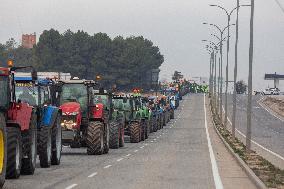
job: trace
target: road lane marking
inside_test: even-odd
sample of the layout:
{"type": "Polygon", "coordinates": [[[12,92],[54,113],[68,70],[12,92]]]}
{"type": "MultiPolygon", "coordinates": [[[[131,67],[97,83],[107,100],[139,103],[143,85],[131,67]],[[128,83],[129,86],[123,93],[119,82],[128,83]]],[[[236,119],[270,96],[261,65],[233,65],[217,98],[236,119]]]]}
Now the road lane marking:
{"type": "Polygon", "coordinates": [[[71,189],[77,186],[79,184],[73,184],[69,186],[64,189],[71,189]]]}
{"type": "Polygon", "coordinates": [[[155,142],[157,139],[154,139],[155,142]]]}
{"type": "Polygon", "coordinates": [[[140,149],[142,149],[146,146],[141,146],[140,149]]]}
{"type": "Polygon", "coordinates": [[[138,152],[138,150],[134,150],[134,152],[138,152]]]}
{"type": "Polygon", "coordinates": [[[103,168],[106,169],[107,169],[111,167],[113,165],[108,165],[103,168]]]}
{"type": "Polygon", "coordinates": [[[97,175],[99,173],[95,172],[91,174],[87,177],[90,178],[91,178],[97,175]]]}
{"type": "MultiPolygon", "coordinates": [[[[255,141],[253,140],[251,140],[251,142],[259,147],[275,156],[282,160],[284,160],[284,157],[283,157],[280,155],[266,148],[255,141]]],[[[237,132],[246,139],[246,135],[240,131],[241,130],[236,129],[237,132]]],[[[230,119],[229,118],[228,116],[227,119],[231,126],[232,126],[232,123],[230,119]]],[[[223,109],[224,111],[224,107],[222,107],[223,109]]]]}
{"type": "Polygon", "coordinates": [[[117,159],[117,162],[119,162],[123,160],[125,158],[121,158],[117,159]]]}
{"type": "Polygon", "coordinates": [[[206,103],[205,93],[204,95],[204,108],[205,124],[206,135],[208,144],[209,153],[211,162],[212,170],[215,186],[216,189],[223,189],[223,185],[221,179],[218,169],[217,163],[215,157],[212,146],[211,141],[208,130],[207,121],[206,103]]]}
{"type": "Polygon", "coordinates": [[[154,140],[150,141],[152,143],[155,141],[152,141],[154,140]]]}
{"type": "Polygon", "coordinates": [[[146,142],[145,146],[149,145],[147,144],[146,142]]]}
{"type": "Polygon", "coordinates": [[[131,154],[127,154],[126,157],[132,156],[131,155],[131,154]]]}

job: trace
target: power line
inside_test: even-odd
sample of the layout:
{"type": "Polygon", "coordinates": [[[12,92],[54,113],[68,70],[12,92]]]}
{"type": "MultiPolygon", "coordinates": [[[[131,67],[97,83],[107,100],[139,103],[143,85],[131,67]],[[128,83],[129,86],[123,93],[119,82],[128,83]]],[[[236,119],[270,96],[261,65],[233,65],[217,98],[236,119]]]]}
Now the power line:
{"type": "Polygon", "coordinates": [[[278,5],[284,14],[284,7],[280,4],[279,0],[275,0],[275,1],[278,5]]]}

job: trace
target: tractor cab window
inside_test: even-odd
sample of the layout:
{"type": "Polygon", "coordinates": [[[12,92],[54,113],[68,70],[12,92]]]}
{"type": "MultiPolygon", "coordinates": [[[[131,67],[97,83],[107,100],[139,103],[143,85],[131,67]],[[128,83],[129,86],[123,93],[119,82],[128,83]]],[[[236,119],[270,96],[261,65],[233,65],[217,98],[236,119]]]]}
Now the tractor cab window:
{"type": "Polygon", "coordinates": [[[44,86],[39,86],[40,90],[40,101],[41,105],[48,104],[52,103],[50,101],[50,95],[48,89],[48,87],[44,86]]]}
{"type": "Polygon", "coordinates": [[[94,104],[96,104],[100,103],[104,105],[104,107],[107,107],[105,108],[110,109],[110,106],[109,99],[108,95],[95,95],[94,98],[94,104]]]}
{"type": "Polygon", "coordinates": [[[117,110],[123,109],[123,99],[113,99],[114,109],[119,109],[117,110]]]}
{"type": "Polygon", "coordinates": [[[16,82],[15,92],[16,96],[16,100],[19,101],[27,103],[32,106],[37,106],[38,104],[38,87],[31,83],[20,82],[16,82]]]}
{"type": "Polygon", "coordinates": [[[8,97],[8,92],[9,94],[8,87],[8,77],[2,77],[1,75],[0,80],[0,107],[7,108],[9,100],[8,97]]]}
{"type": "Polygon", "coordinates": [[[83,111],[83,112],[87,110],[88,103],[88,99],[87,88],[84,84],[64,84],[62,87],[61,99],[60,100],[61,104],[69,102],[77,102],[80,104],[83,111]]]}

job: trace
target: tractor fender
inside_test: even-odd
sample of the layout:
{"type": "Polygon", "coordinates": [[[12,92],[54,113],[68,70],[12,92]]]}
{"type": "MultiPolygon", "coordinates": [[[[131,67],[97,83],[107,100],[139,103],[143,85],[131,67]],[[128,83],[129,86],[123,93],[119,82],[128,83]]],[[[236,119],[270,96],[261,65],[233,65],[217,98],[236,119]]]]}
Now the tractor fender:
{"type": "Polygon", "coordinates": [[[54,125],[58,112],[59,112],[59,108],[54,106],[48,105],[50,106],[44,106],[42,110],[42,115],[41,122],[40,126],[43,127],[52,127],[54,125]]]}

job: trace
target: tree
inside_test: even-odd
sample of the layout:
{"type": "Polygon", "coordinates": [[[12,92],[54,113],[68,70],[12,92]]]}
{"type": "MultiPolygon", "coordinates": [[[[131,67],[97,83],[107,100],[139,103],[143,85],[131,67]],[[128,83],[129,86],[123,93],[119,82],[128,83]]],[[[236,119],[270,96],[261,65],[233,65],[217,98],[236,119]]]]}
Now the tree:
{"type": "Polygon", "coordinates": [[[247,89],[247,86],[243,80],[236,82],[236,90],[237,94],[242,94],[246,93],[247,89]]]}

